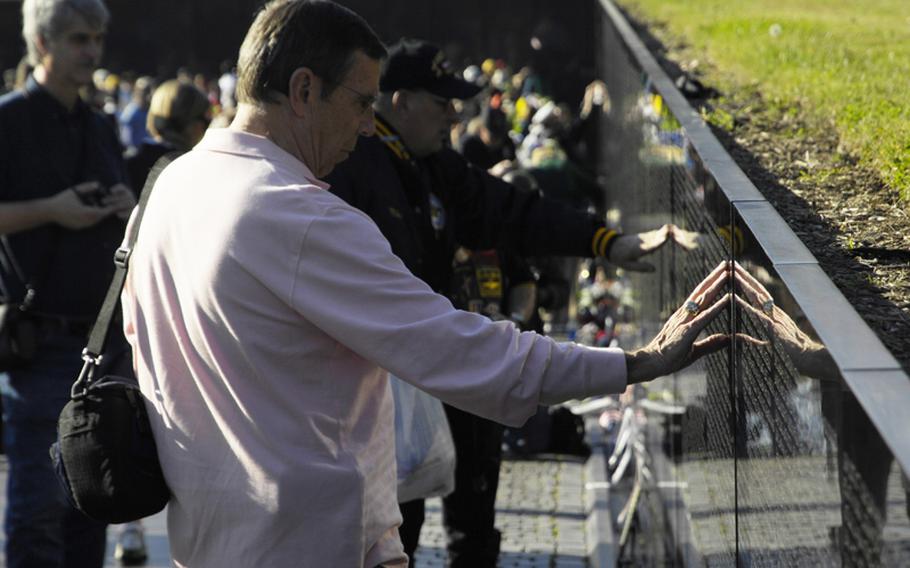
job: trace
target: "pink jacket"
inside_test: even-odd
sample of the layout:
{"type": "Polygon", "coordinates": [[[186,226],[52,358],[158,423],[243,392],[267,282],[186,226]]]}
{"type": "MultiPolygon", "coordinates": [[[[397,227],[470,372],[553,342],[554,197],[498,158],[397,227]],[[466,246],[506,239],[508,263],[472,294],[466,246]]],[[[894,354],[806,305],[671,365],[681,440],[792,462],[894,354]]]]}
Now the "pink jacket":
{"type": "Polygon", "coordinates": [[[265,138],[225,129],[210,131],[195,149],[176,161],[159,178],[140,231],[123,297],[126,334],[133,348],[137,373],[148,405],[162,466],[173,495],[167,515],[172,557],[178,566],[405,566],[406,560],[399,541],[392,402],[385,369],[452,405],[510,425],[520,425],[542,404],[623,390],[627,384],[623,352],[563,344],[458,310],[407,271],[369,218],[330,193],[302,163],[265,138]]]}

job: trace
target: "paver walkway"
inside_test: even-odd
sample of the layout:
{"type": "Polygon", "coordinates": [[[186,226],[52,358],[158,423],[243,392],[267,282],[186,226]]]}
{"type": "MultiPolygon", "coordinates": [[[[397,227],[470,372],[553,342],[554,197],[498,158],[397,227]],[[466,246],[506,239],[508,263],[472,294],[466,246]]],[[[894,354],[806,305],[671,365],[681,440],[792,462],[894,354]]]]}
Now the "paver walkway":
{"type": "MultiPolygon", "coordinates": [[[[568,461],[537,460],[533,461],[503,461],[497,500],[497,527],[503,532],[499,567],[583,567],[588,565],[586,556],[584,495],[585,485],[583,463],[568,461]]],[[[427,502],[427,517],[416,556],[417,568],[434,568],[446,565],[445,538],[441,520],[441,499],[434,499],[427,502]]]]}
{"type": "MultiPolygon", "coordinates": [[[[504,533],[499,565],[503,567],[548,567],[571,568],[587,566],[585,536],[584,481],[584,464],[573,461],[546,460],[530,461],[507,461],[503,463],[497,502],[497,526],[504,533]]],[[[445,565],[445,539],[441,521],[441,499],[432,499],[427,503],[427,516],[416,557],[418,568],[433,568],[445,565]]],[[[167,541],[165,516],[163,512],[144,521],[150,558],[146,565],[150,568],[170,567],[167,541]]],[[[119,528],[113,525],[108,532],[108,557],[106,568],[119,566],[113,559],[113,548],[119,528]]],[[[0,504],[5,511],[6,459],[0,459],[0,504]]],[[[2,554],[4,539],[0,530],[0,566],[5,566],[5,559],[2,554]]]]}

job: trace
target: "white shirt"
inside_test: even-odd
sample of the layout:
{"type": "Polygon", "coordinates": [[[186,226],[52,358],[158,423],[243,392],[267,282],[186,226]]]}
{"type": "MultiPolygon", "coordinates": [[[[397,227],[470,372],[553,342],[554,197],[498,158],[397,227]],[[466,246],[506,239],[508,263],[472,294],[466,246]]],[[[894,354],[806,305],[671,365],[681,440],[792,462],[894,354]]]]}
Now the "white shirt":
{"type": "Polygon", "coordinates": [[[397,505],[392,401],[385,369],[450,404],[509,425],[520,425],[542,404],[624,390],[626,383],[625,357],[620,350],[587,348],[517,331],[514,325],[456,310],[405,268],[371,220],[327,191],[305,165],[264,137],[224,129],[208,131],[202,143],[164,170],[146,209],[123,296],[125,328],[149,410],[163,470],[173,495],[167,516],[172,557],[178,566],[207,567],[242,566],[404,566],[406,562],[396,528],[401,520],[397,505]]]}

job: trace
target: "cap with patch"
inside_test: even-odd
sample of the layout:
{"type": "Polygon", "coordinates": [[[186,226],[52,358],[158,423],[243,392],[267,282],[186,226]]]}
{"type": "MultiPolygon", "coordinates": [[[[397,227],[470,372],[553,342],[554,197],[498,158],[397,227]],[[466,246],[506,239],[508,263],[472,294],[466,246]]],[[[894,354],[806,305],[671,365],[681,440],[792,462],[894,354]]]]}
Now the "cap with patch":
{"type": "Polygon", "coordinates": [[[481,87],[463,80],[455,75],[443,52],[436,46],[423,41],[406,39],[400,41],[391,48],[380,79],[380,91],[391,92],[402,89],[413,90],[425,90],[435,95],[449,99],[469,99],[480,92],[481,87]]]}

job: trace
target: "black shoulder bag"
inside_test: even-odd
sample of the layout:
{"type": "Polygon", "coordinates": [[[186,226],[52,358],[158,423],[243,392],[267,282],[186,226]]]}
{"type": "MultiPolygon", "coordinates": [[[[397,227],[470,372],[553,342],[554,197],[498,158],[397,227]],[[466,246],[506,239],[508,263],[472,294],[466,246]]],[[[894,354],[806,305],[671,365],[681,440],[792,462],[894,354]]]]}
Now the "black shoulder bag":
{"type": "Polygon", "coordinates": [[[34,360],[38,350],[38,327],[36,321],[29,315],[28,310],[34,301],[35,291],[20,269],[6,238],[2,237],[0,241],[0,245],[3,249],[14,274],[21,281],[25,288],[25,296],[21,302],[13,301],[11,292],[4,286],[2,291],[4,298],[0,305],[0,372],[5,372],[17,369],[34,360]]]}
{"type": "Polygon", "coordinates": [[[85,363],[71,391],[71,398],[59,416],[57,442],[51,446],[50,451],[57,476],[72,504],[89,517],[106,523],[120,523],[138,520],[161,511],[170,499],[170,493],[161,470],[145,404],[136,379],[105,374],[99,377],[106,341],[127,274],[129,260],[152,188],[159,174],[179,153],[171,153],[161,158],[152,169],[143,188],[135,220],[123,246],[115,252],[116,271],[82,357],[85,363]]]}
{"type": "MultiPolygon", "coordinates": [[[[7,273],[13,275],[19,280],[25,291],[22,301],[13,301],[13,291],[0,281],[0,292],[3,296],[0,306],[0,372],[12,371],[28,365],[37,357],[40,339],[39,322],[31,311],[36,299],[35,280],[30,279],[25,275],[6,236],[1,236],[0,241],[0,248],[3,252],[0,258],[7,273]]],[[[52,269],[53,255],[60,238],[59,231],[53,239],[50,249],[53,253],[47,255],[38,280],[39,284],[45,283],[52,269]]]]}

